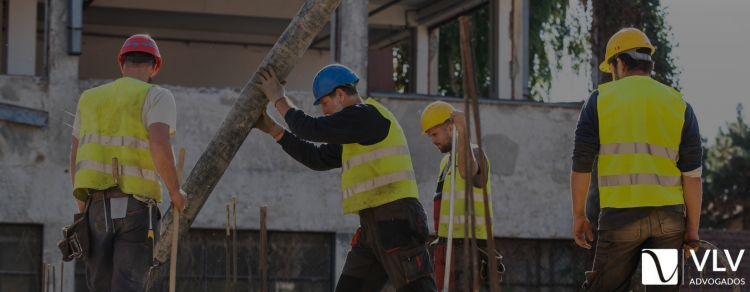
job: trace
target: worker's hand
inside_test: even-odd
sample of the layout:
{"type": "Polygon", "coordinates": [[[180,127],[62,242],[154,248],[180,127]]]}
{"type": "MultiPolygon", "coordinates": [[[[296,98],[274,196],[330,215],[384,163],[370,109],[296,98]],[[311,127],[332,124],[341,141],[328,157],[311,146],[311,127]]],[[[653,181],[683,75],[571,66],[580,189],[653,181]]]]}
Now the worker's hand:
{"type": "Polygon", "coordinates": [[[278,136],[279,134],[283,132],[284,128],[277,123],[264,109],[260,117],[253,126],[253,128],[256,128],[274,137],[278,136]]]}
{"type": "Polygon", "coordinates": [[[459,130],[463,131],[465,128],[465,119],[464,112],[460,111],[454,111],[450,114],[450,118],[452,122],[456,127],[457,130],[459,130]]]}
{"type": "Polygon", "coordinates": [[[687,243],[700,240],[697,229],[693,230],[687,229],[684,234],[684,238],[683,239],[684,243],[683,247],[685,254],[686,258],[689,258],[691,255],[690,250],[697,251],[698,249],[697,247],[693,248],[688,245],[687,244],[687,243]]]}
{"type": "Polygon", "coordinates": [[[588,241],[593,241],[593,235],[590,224],[589,220],[585,217],[574,217],[573,232],[574,238],[576,243],[580,246],[587,249],[591,249],[591,247],[588,243],[588,241]]]}
{"type": "Polygon", "coordinates": [[[263,91],[267,99],[272,103],[276,101],[280,98],[284,96],[284,89],[282,85],[279,81],[277,77],[276,73],[272,65],[268,65],[267,68],[260,68],[256,75],[257,78],[260,83],[254,83],[253,85],[263,91]]]}
{"type": "Polygon", "coordinates": [[[182,214],[186,205],[187,201],[186,193],[182,190],[180,188],[179,193],[176,194],[170,193],[170,198],[172,199],[172,203],[174,210],[178,211],[180,215],[181,214],[182,214]]]}

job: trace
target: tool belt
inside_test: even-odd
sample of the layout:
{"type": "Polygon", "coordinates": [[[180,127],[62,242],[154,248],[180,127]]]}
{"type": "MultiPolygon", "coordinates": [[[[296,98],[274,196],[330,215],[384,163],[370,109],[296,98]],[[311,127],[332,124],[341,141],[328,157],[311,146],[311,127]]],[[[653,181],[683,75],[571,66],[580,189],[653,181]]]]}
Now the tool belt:
{"type": "Polygon", "coordinates": [[[92,202],[94,202],[99,201],[103,199],[105,193],[107,194],[107,198],[111,199],[114,198],[120,198],[124,197],[133,196],[132,195],[124,193],[117,187],[113,187],[108,189],[91,193],[92,202]]]}
{"type": "Polygon", "coordinates": [[[62,231],[63,239],[58,242],[57,244],[62,254],[62,259],[65,263],[71,261],[75,258],[87,261],[89,254],[89,242],[90,234],[88,222],[88,212],[91,201],[92,201],[90,196],[85,205],[83,213],[74,214],[74,218],[73,223],[63,228],[62,231]]]}

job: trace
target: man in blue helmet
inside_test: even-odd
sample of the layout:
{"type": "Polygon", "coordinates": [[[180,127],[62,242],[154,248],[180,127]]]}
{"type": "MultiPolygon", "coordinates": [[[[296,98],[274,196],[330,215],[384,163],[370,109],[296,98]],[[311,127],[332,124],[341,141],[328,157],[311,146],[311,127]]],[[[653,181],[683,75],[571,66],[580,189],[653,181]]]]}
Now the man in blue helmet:
{"type": "Polygon", "coordinates": [[[325,116],[311,117],[295,107],[284,95],[284,90],[271,66],[256,73],[260,83],[254,85],[262,90],[288,124],[289,132],[280,126],[265,111],[255,126],[273,137],[291,157],[310,168],[319,171],[342,168],[343,214],[359,214],[361,224],[353,238],[342,273],[337,284],[336,291],[381,291],[389,279],[397,291],[437,291],[432,275],[433,271],[426,245],[429,233],[426,214],[418,198],[417,186],[405,136],[395,117],[387,109],[371,98],[363,101],[355,87],[360,78],[346,66],[336,64],[323,67],[313,81],[314,105],[321,105],[325,116]]]}

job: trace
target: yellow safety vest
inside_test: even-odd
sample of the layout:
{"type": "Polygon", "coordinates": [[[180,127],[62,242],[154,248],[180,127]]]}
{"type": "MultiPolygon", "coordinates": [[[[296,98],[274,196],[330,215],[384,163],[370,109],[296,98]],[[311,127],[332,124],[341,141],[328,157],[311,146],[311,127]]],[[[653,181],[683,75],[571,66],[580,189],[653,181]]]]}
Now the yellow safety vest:
{"type": "MultiPolygon", "coordinates": [[[[454,172],[447,164],[450,159],[450,155],[446,154],[442,160],[440,166],[440,174],[445,173],[442,186],[442,194],[440,208],[439,224],[437,233],[438,237],[448,238],[450,211],[450,203],[451,177],[454,172]],[[446,173],[446,167],[449,168],[446,173]]],[[[454,210],[453,223],[453,238],[464,238],[465,228],[469,222],[465,210],[466,203],[465,184],[465,179],[458,175],[455,178],[454,210]]],[[[475,215],[475,230],[477,239],[487,239],[487,231],[485,221],[485,205],[482,188],[472,187],[475,215]]],[[[488,177],[487,186],[487,192],[490,199],[489,205],[490,215],[492,217],[491,191],[490,182],[488,177]]],[[[490,164],[488,159],[485,159],[488,174],[489,174],[490,164]]],[[[472,145],[473,150],[477,145],[472,145]]],[[[437,181],[440,182],[440,176],[437,181]]]]}
{"type": "Polygon", "coordinates": [[[343,201],[342,205],[344,214],[350,213],[357,214],[359,210],[380,206],[393,201],[404,198],[418,198],[418,194],[414,171],[405,136],[402,129],[392,114],[383,106],[369,97],[364,103],[374,106],[382,116],[390,121],[390,127],[387,137],[380,142],[372,145],[363,145],[356,143],[343,145],[342,162],[342,181],[343,201]]]}
{"type": "Polygon", "coordinates": [[[686,105],[679,92],[646,76],[630,76],[620,80],[600,85],[597,108],[599,125],[600,147],[598,162],[598,173],[600,196],[600,204],[602,208],[625,208],[675,205],[684,204],[681,173],[676,164],[678,157],[686,105]]]}
{"type": "Polygon", "coordinates": [[[138,195],[161,202],[161,187],[149,148],[149,132],[142,122],[142,109],[148,93],[152,85],[133,78],[125,77],[108,84],[85,91],[81,96],[79,103],[81,122],[79,145],[77,150],[75,174],[74,197],[85,202],[89,196],[88,189],[103,190],[115,186],[112,174],[112,158],[117,157],[119,166],[119,187],[125,193],[138,195]]]}

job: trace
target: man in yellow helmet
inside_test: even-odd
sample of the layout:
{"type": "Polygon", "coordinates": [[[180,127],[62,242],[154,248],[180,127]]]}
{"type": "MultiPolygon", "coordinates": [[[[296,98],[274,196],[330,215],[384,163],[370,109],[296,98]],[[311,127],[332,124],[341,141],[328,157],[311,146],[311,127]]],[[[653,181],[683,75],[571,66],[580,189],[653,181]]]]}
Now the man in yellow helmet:
{"type": "MultiPolygon", "coordinates": [[[[650,76],[653,66],[652,56],[654,48],[644,33],[635,28],[626,28],[613,35],[607,45],[606,58],[600,65],[601,70],[612,75],[614,81],[599,86],[585,103],[579,118],[575,135],[571,180],[572,208],[574,220],[573,235],[578,246],[590,249],[589,241],[593,240],[590,224],[584,212],[594,159],[598,156],[598,186],[600,197],[599,236],[592,270],[585,273],[584,288],[590,291],[629,291],[631,279],[643,257],[656,257],[649,249],[675,249],[674,258],[682,246],[689,257],[689,247],[682,244],[699,239],[698,230],[702,192],[701,187],[701,161],[702,151],[698,123],[691,106],[682,99],[682,95],[670,87],[653,80],[650,76]]],[[[658,279],[657,286],[648,286],[648,291],[678,291],[680,271],[667,273],[658,279]]]]}
{"type": "MultiPolygon", "coordinates": [[[[421,116],[422,135],[427,135],[440,152],[445,154],[441,162],[437,182],[437,187],[433,202],[433,210],[435,230],[437,237],[434,253],[435,274],[439,292],[443,290],[445,275],[448,236],[450,216],[450,203],[451,177],[455,175],[454,163],[450,153],[453,147],[457,147],[456,151],[459,176],[455,176],[455,188],[453,222],[453,245],[451,253],[449,291],[459,291],[465,282],[471,282],[470,275],[459,269],[454,269],[455,264],[463,261],[463,246],[465,242],[465,231],[469,220],[464,209],[466,198],[465,192],[466,180],[472,185],[476,223],[475,229],[477,241],[477,245],[481,248],[487,246],[487,230],[485,224],[485,213],[482,186],[482,174],[476,157],[484,157],[486,168],[481,171],[489,175],[490,164],[488,158],[479,152],[478,146],[473,144],[468,146],[473,150],[467,161],[464,154],[467,146],[463,138],[467,130],[464,121],[464,113],[457,110],[449,104],[441,101],[431,103],[426,107],[421,116]],[[452,129],[455,124],[458,145],[452,145],[453,134],[452,129]]],[[[488,194],[490,193],[490,183],[488,179],[486,186],[488,194]]],[[[480,260],[487,262],[486,256],[482,253],[480,260]]],[[[486,280],[486,266],[482,278],[486,280]]],[[[489,209],[491,213],[492,208],[490,200],[489,209]]],[[[469,234],[471,238],[471,229],[469,234]]]]}
{"type": "Polygon", "coordinates": [[[288,124],[289,132],[280,126],[265,112],[254,126],[273,137],[292,158],[314,170],[323,171],[338,168],[342,168],[342,206],[344,214],[357,214],[360,218],[360,226],[353,237],[343,270],[336,286],[336,292],[380,292],[389,280],[398,292],[413,291],[436,291],[426,242],[429,232],[426,213],[418,199],[417,186],[407,143],[402,129],[393,114],[381,104],[371,98],[363,101],[356,89],[359,78],[351,69],[334,63],[320,70],[313,82],[314,105],[321,105],[324,116],[312,117],[295,107],[284,95],[284,90],[272,67],[265,68],[256,74],[261,83],[254,85],[261,89],[288,124]],[[323,142],[317,145],[312,142],[323,142]]]}
{"type": "Polygon", "coordinates": [[[74,122],[73,137],[70,159],[71,177],[74,188],[73,193],[81,213],[88,206],[88,222],[90,238],[90,252],[82,259],[86,266],[86,280],[89,291],[145,291],[150,268],[150,252],[147,247],[150,228],[158,237],[159,217],[158,208],[151,208],[155,202],[162,202],[160,178],[165,184],[175,209],[182,213],[187,198],[181,191],[177,178],[172,149],[169,139],[176,134],[176,111],[174,97],[169,91],[149,83],[152,77],[158,73],[162,60],[154,40],[146,35],[134,35],[126,40],[118,56],[118,61],[123,77],[112,82],[86,91],[80,97],[74,122]],[[118,159],[117,178],[113,174],[113,157],[118,159]]]}

